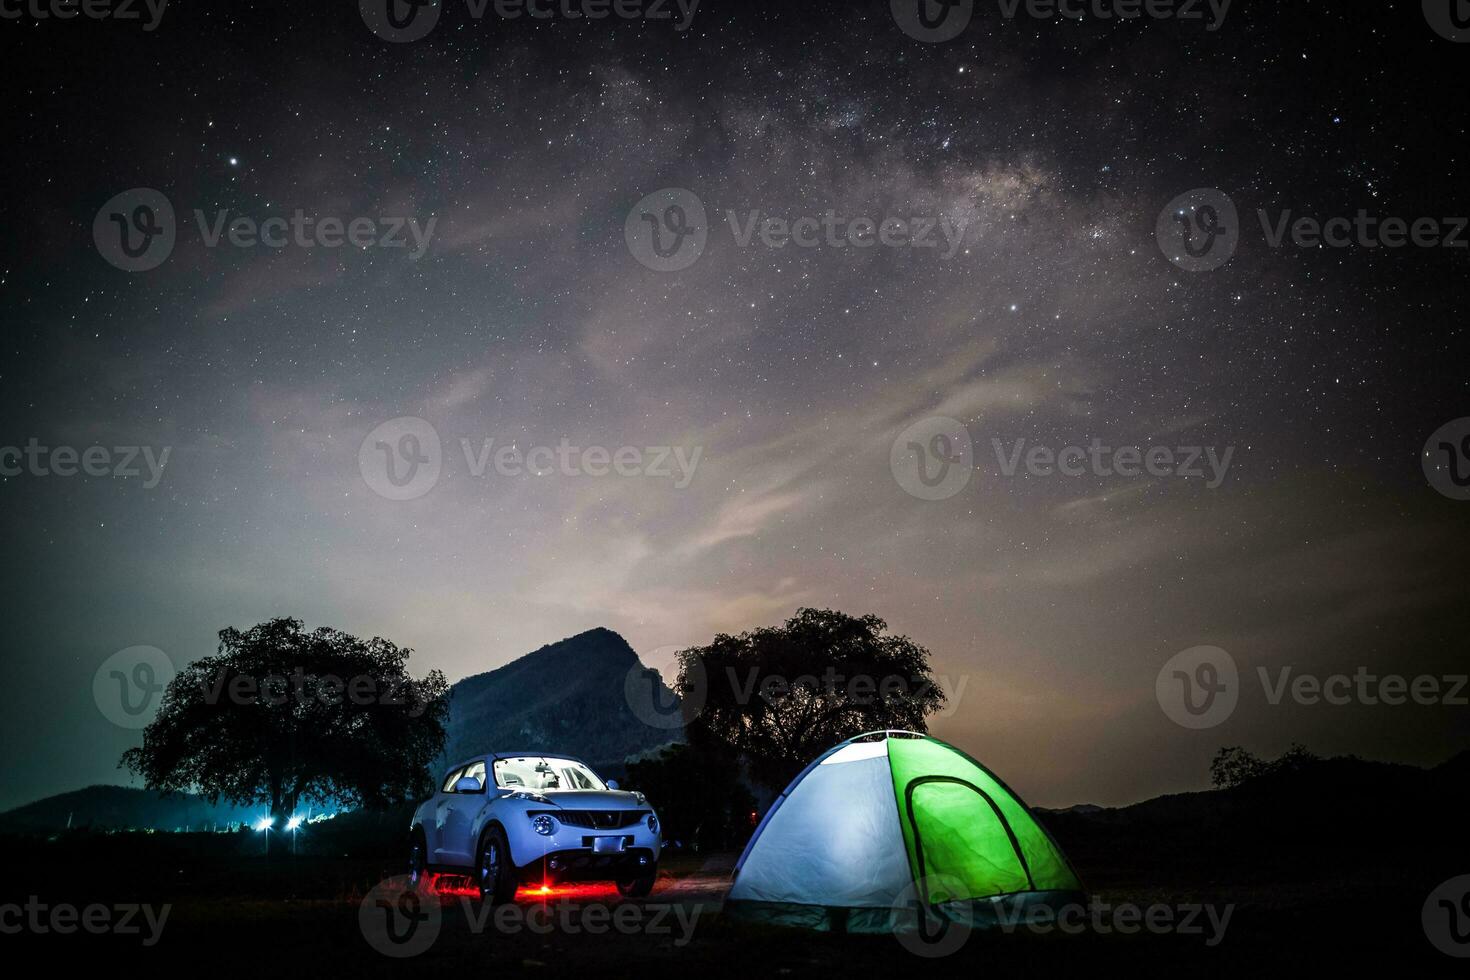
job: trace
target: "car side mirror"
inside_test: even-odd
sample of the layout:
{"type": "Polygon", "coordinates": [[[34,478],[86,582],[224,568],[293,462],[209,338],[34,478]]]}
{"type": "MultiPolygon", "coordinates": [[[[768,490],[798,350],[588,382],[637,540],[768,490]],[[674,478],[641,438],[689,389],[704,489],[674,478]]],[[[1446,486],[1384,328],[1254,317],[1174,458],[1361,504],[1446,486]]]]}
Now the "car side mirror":
{"type": "Polygon", "coordinates": [[[615,780],[610,779],[606,783],[609,790],[617,790],[619,787],[619,783],[615,780]]]}
{"type": "Polygon", "coordinates": [[[453,789],[454,793],[479,793],[482,789],[482,783],[478,777],[466,775],[459,778],[455,783],[453,789]]]}

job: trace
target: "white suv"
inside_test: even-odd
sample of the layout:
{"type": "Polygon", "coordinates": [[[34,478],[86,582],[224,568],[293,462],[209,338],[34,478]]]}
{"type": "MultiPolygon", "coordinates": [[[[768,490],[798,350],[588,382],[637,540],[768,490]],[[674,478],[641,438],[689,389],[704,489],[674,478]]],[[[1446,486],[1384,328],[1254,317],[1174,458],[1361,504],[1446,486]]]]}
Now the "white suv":
{"type": "Polygon", "coordinates": [[[469,875],[475,879],[483,899],[493,902],[510,901],[520,883],[548,884],[565,880],[613,880],[625,896],[647,896],[655,881],[660,850],[659,820],[643,794],[618,790],[616,782],[606,783],[582,761],[565,756],[528,753],[496,753],[474,757],[451,768],[440,783],[440,791],[417,808],[410,827],[410,873],[417,882],[426,871],[469,875]]]}

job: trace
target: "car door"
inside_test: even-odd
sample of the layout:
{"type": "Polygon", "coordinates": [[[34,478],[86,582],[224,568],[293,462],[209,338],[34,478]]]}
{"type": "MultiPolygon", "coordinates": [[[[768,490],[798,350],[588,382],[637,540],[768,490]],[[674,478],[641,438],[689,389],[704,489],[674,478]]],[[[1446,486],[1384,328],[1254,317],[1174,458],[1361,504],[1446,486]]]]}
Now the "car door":
{"type": "Polygon", "coordinates": [[[446,784],[448,790],[443,796],[436,810],[438,845],[436,861],[441,864],[467,867],[472,864],[475,841],[471,839],[474,820],[486,800],[485,780],[486,770],[484,761],[477,761],[456,772],[446,784]],[[480,789],[474,792],[457,791],[455,785],[464,777],[476,777],[480,782],[480,789]]]}
{"type": "Polygon", "coordinates": [[[445,863],[442,854],[443,829],[448,810],[448,802],[452,795],[452,787],[466,767],[460,766],[449,772],[445,777],[434,797],[432,812],[425,815],[425,829],[430,863],[445,863]]]}

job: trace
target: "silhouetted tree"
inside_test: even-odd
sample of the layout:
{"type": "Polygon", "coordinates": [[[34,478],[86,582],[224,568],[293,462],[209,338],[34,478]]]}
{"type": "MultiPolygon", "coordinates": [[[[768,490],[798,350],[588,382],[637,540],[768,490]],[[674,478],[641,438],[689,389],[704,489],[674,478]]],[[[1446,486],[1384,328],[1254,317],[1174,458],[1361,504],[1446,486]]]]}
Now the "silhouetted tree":
{"type": "Polygon", "coordinates": [[[1243,747],[1237,746],[1221,747],[1211,762],[1210,767],[1212,785],[1218,788],[1229,788],[1242,784],[1260,773],[1263,769],[1264,763],[1255,755],[1243,747]]]}
{"type": "Polygon", "coordinates": [[[716,850],[742,847],[753,828],[751,820],[756,802],[741,781],[739,765],[729,753],[716,753],[683,743],[673,743],[653,756],[627,763],[627,788],[643,791],[658,812],[666,839],[699,850],[716,850]]]}
{"type": "Polygon", "coordinates": [[[732,750],[745,762],[752,778],[772,788],[783,789],[817,754],[839,741],[867,731],[887,729],[927,730],[925,718],[947,700],[930,673],[929,651],[906,637],[886,634],[887,624],[875,615],[855,617],[837,611],[802,608],[781,627],[757,629],[734,636],[720,633],[709,645],[681,651],[677,692],[688,708],[687,738],[695,747],[732,750]]]}
{"type": "Polygon", "coordinates": [[[142,746],[125,752],[121,764],[142,778],[150,789],[200,793],[214,802],[222,797],[237,804],[265,803],[279,828],[303,801],[378,808],[430,792],[428,765],[444,746],[448,687],[442,672],[432,671],[421,681],[408,676],[406,662],[412,651],[377,637],[367,642],[329,627],[305,633],[299,620],[280,617],[245,631],[221,630],[218,654],[189,663],[170,683],[157,716],[144,731],[142,746]]]}
{"type": "Polygon", "coordinates": [[[1289,749],[1275,760],[1262,760],[1244,748],[1238,746],[1222,747],[1211,762],[1212,785],[1224,789],[1241,785],[1264,776],[1299,771],[1314,762],[1319,761],[1319,757],[1305,749],[1302,745],[1294,743],[1289,749]]]}

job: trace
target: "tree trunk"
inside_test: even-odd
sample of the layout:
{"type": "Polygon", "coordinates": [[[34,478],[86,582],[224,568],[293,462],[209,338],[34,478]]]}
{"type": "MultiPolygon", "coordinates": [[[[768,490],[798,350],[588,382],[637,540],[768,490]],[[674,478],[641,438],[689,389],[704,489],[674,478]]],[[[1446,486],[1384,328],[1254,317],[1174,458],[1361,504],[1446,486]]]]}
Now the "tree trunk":
{"type": "Polygon", "coordinates": [[[289,855],[289,846],[288,833],[285,828],[291,814],[283,812],[283,794],[280,776],[272,774],[270,778],[270,810],[271,826],[264,832],[267,838],[266,851],[268,857],[274,859],[289,855]]]}

